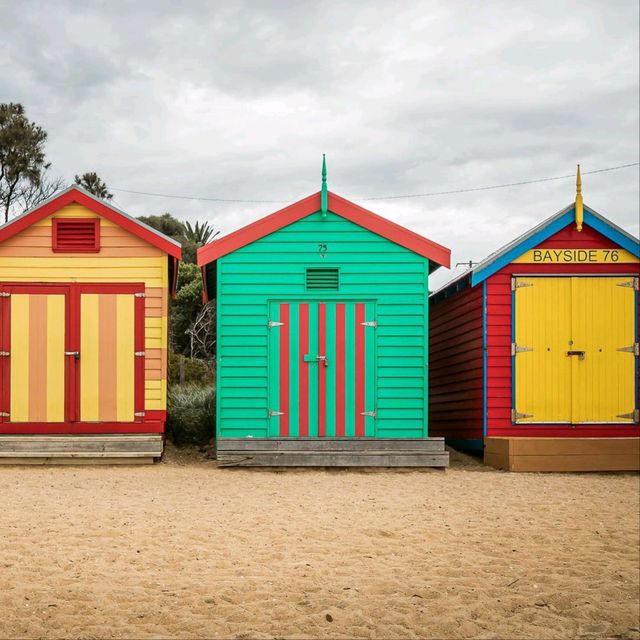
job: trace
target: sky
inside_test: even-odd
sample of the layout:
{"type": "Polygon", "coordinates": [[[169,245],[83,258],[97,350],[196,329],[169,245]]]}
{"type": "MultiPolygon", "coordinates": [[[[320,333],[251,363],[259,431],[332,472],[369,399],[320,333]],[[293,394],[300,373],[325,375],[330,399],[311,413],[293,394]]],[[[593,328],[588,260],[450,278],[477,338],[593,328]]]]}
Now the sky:
{"type": "MultiPolygon", "coordinates": [[[[432,288],[461,272],[456,262],[477,261],[573,201],[575,190],[573,178],[493,190],[424,197],[371,200],[366,199],[457,190],[573,174],[578,161],[585,172],[639,161],[639,6],[637,0],[481,2],[400,0],[372,2],[242,1],[143,0],[124,2],[0,0],[0,102],[22,102],[29,117],[48,130],[47,154],[52,174],[71,182],[75,173],[95,170],[109,185],[116,205],[134,216],[169,212],[183,220],[206,221],[225,234],[320,189],[321,153],[327,153],[329,189],[452,249],[452,272],[441,268],[432,279],[432,288]],[[236,200],[276,202],[219,202],[131,194],[124,190],[236,200]]],[[[640,235],[638,166],[583,177],[584,202],[635,235],[640,235]]]]}

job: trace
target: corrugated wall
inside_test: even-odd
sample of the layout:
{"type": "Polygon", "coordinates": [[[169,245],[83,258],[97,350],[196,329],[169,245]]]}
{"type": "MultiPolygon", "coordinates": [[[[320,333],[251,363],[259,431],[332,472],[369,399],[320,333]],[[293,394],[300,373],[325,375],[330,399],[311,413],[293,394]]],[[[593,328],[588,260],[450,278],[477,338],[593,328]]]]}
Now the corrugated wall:
{"type": "Polygon", "coordinates": [[[52,218],[72,217],[95,218],[100,216],[80,205],[69,205],[62,208],[53,215],[38,222],[0,244],[0,281],[22,283],[52,282],[117,283],[143,282],[145,286],[145,409],[151,411],[161,411],[166,409],[166,395],[168,320],[168,259],[165,253],[126,231],[112,222],[101,217],[100,223],[100,253],[72,254],[54,253],[51,248],[52,218]]]}
{"type": "Polygon", "coordinates": [[[450,297],[431,304],[429,336],[430,343],[429,376],[430,435],[456,440],[481,439],[483,434],[483,388],[482,287],[467,287],[450,297]]]}
{"type": "Polygon", "coordinates": [[[268,436],[268,301],[273,300],[376,300],[377,318],[376,340],[377,400],[376,437],[423,437],[427,431],[427,403],[426,392],[428,264],[427,260],[330,212],[325,220],[314,214],[221,258],[208,268],[217,268],[218,356],[217,394],[218,398],[218,435],[223,437],[268,436]],[[305,267],[338,266],[340,270],[340,289],[338,293],[310,294],[305,289],[305,267]]]}

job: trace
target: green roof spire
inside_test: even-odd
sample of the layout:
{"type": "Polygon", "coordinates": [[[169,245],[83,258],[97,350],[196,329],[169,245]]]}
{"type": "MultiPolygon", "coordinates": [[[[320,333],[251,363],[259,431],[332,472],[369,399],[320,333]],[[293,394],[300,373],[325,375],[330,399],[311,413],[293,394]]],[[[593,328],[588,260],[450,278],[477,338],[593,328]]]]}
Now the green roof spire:
{"type": "Polygon", "coordinates": [[[321,198],[321,217],[326,219],[328,208],[328,201],[327,178],[327,174],[326,161],[325,154],[323,154],[322,169],[322,175],[321,198]]]}

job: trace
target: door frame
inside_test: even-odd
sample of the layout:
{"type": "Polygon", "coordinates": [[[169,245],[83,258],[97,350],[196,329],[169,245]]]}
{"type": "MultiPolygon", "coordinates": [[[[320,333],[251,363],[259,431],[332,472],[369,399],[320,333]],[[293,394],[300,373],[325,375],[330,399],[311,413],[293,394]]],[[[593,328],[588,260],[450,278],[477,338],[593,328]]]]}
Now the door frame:
{"type": "MultiPolygon", "coordinates": [[[[552,278],[639,278],[637,273],[534,273],[518,273],[510,273],[510,279],[522,278],[533,279],[552,278]]],[[[568,422],[518,422],[512,418],[511,422],[512,426],[522,427],[553,426],[573,427],[579,425],[613,425],[634,427],[640,423],[634,421],[628,422],[582,422],[578,423],[568,422]]],[[[640,340],[640,316],[639,312],[640,298],[640,291],[634,290],[634,338],[637,344],[640,340]]],[[[640,409],[640,357],[634,356],[635,360],[634,373],[634,387],[635,409],[640,409]]],[[[516,354],[511,354],[511,409],[517,409],[516,400],[516,354]]],[[[511,290],[511,343],[517,343],[515,332],[516,320],[516,290],[512,285],[511,290]]]]}
{"type": "MultiPolygon", "coordinates": [[[[65,296],[65,351],[80,351],[81,320],[80,299],[82,294],[128,294],[136,296],[134,300],[134,352],[145,353],[145,283],[41,283],[1,282],[0,289],[0,351],[10,352],[11,328],[11,294],[56,294],[65,296]]],[[[116,432],[147,432],[155,430],[145,425],[144,404],[145,356],[134,356],[134,411],[136,415],[133,422],[83,422],[78,419],[80,414],[80,371],[82,356],[79,361],[72,357],[66,356],[64,369],[65,383],[65,421],[52,423],[12,422],[0,414],[0,433],[99,433],[107,431],[116,432]]],[[[10,411],[10,357],[1,357],[0,362],[0,413],[10,411]]]]}
{"type": "MultiPolygon", "coordinates": [[[[373,318],[377,323],[378,305],[378,300],[374,298],[355,298],[351,295],[345,294],[334,294],[326,297],[318,295],[319,291],[308,294],[299,295],[289,298],[267,298],[267,316],[265,324],[271,320],[271,313],[272,305],[291,304],[369,304],[373,306],[373,318]]],[[[271,364],[273,360],[273,346],[270,332],[272,328],[267,328],[267,343],[267,412],[272,409],[272,401],[274,390],[272,385],[271,364]]],[[[373,378],[372,387],[373,400],[371,409],[377,413],[377,389],[378,385],[377,366],[377,330],[373,331],[374,338],[372,348],[372,374],[373,378]]],[[[272,438],[280,438],[276,417],[267,416],[267,425],[266,429],[267,437],[272,438]]],[[[372,438],[376,437],[377,425],[377,417],[373,417],[373,435],[365,435],[372,438]]],[[[328,436],[316,436],[320,439],[334,439],[341,436],[328,436]]],[[[367,429],[365,417],[365,434],[367,429]]],[[[274,375],[280,375],[278,370],[274,375]]],[[[297,438],[302,436],[287,436],[297,438]]],[[[343,436],[349,438],[353,436],[343,436]]]]}

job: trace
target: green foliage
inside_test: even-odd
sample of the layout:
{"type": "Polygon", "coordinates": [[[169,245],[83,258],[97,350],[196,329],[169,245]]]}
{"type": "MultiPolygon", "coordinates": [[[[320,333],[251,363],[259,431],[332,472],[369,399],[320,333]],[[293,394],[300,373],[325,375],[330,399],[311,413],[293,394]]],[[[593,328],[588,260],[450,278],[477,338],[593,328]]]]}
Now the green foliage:
{"type": "Polygon", "coordinates": [[[177,445],[194,444],[206,444],[215,434],[215,391],[213,386],[204,387],[193,384],[175,385],[169,388],[168,399],[167,432],[172,441],[177,445]]]}
{"type": "Polygon", "coordinates": [[[213,383],[213,377],[210,370],[204,363],[199,360],[187,357],[181,354],[171,351],[169,355],[169,385],[175,384],[194,383],[202,385],[208,385],[213,383]]]}
{"type": "Polygon", "coordinates": [[[40,184],[42,174],[49,166],[46,162],[44,146],[47,138],[47,133],[38,125],[28,120],[23,105],[16,103],[1,103],[0,108],[0,205],[4,210],[4,218],[6,223],[9,218],[9,212],[14,204],[20,200],[25,189],[32,189],[40,184]]]}
{"type": "Polygon", "coordinates": [[[170,318],[171,342],[175,351],[179,353],[189,354],[190,338],[186,332],[195,320],[202,306],[202,282],[200,269],[193,263],[181,262],[179,268],[176,299],[170,302],[170,318]]]}
{"type": "Polygon", "coordinates": [[[188,240],[194,243],[198,247],[200,247],[212,240],[219,232],[215,233],[213,229],[208,222],[200,223],[196,221],[195,226],[192,227],[191,222],[187,221],[185,223],[185,235],[188,240]]]}
{"type": "Polygon", "coordinates": [[[182,261],[195,264],[196,258],[197,245],[191,240],[186,237],[187,230],[184,224],[169,213],[165,213],[161,215],[139,216],[139,220],[155,229],[179,242],[182,246],[182,261]]]}
{"type": "Polygon", "coordinates": [[[88,191],[95,196],[104,200],[111,200],[113,196],[108,190],[106,183],[94,172],[84,172],[81,176],[75,175],[74,182],[88,191]]]}

